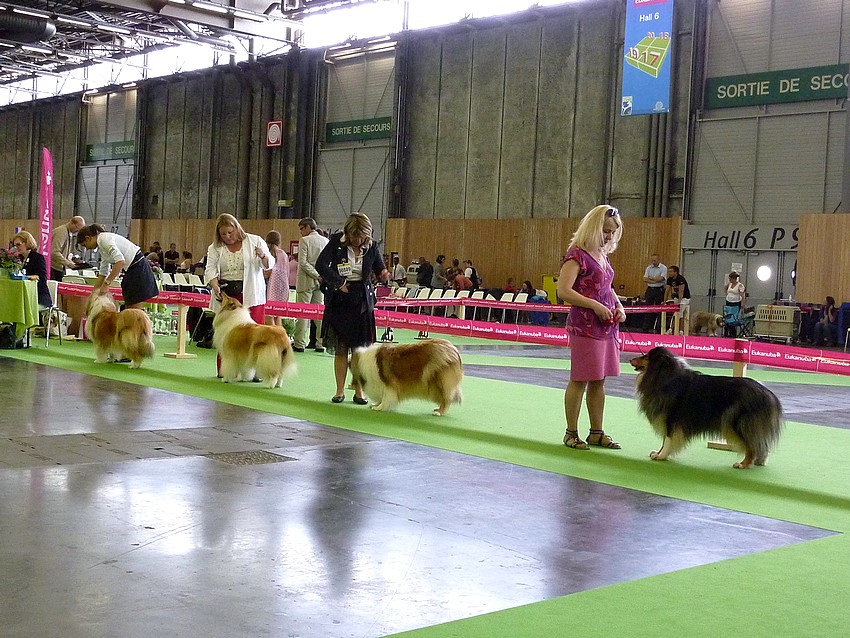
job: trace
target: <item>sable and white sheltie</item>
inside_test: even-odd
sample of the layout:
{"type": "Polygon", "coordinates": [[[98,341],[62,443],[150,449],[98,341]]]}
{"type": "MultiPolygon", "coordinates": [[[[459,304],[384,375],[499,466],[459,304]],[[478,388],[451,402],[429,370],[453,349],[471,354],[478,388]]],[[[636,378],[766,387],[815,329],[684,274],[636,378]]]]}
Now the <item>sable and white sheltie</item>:
{"type": "Polygon", "coordinates": [[[93,293],[89,298],[86,305],[86,333],[95,346],[96,363],[103,363],[129,357],[131,361],[130,368],[140,368],[143,359],[153,357],[155,349],[152,339],[152,325],[147,313],[139,309],[126,309],[119,312],[112,296],[107,291],[100,294],[93,293]]]}
{"type": "Polygon", "coordinates": [[[281,327],[258,324],[250,317],[249,311],[237,300],[222,293],[222,304],[213,321],[214,334],[213,344],[221,359],[221,375],[224,382],[253,379],[255,375],[263,380],[263,385],[268,388],[280,387],[284,378],[295,371],[296,365],[289,337],[285,329],[281,327]]]}
{"type": "Polygon", "coordinates": [[[372,402],[371,409],[391,411],[402,401],[412,398],[426,399],[438,404],[432,413],[437,416],[445,414],[452,403],[462,403],[461,385],[463,377],[461,357],[454,345],[444,339],[430,339],[411,344],[376,343],[366,347],[357,348],[352,355],[351,366],[353,381],[360,386],[372,402]]]}
{"type": "Polygon", "coordinates": [[[704,329],[707,336],[717,336],[722,333],[723,323],[723,316],[716,313],[701,311],[697,311],[692,314],[690,328],[690,335],[699,335],[704,329]]]}
{"type": "Polygon", "coordinates": [[[742,460],[734,464],[734,468],[748,468],[754,465],[764,465],[771,450],[779,438],[783,425],[782,407],[776,395],[753,379],[705,375],[690,369],[686,362],[662,347],[656,347],[643,356],[631,360],[632,365],[639,373],[636,386],[639,408],[663,440],[661,449],[650,453],[652,460],[664,460],[682,450],[694,437],[721,436],[735,449],[745,454],[742,460]]]}

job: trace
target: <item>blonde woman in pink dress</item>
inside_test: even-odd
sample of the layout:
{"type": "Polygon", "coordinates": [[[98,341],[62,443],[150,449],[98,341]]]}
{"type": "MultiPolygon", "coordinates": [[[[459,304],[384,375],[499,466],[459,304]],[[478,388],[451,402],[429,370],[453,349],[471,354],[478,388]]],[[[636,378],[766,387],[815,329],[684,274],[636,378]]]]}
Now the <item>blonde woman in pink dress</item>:
{"type": "Polygon", "coordinates": [[[622,235],[623,225],[617,208],[601,204],[588,212],[579,224],[565,256],[557,284],[558,297],[571,305],[567,326],[570,337],[571,361],[570,378],[565,393],[566,432],[563,439],[564,445],[572,449],[587,450],[589,445],[620,450],[620,445],[604,431],[603,424],[605,397],[604,382],[606,377],[620,375],[620,361],[619,324],[625,320],[624,310],[612,286],[614,275],[608,256],[615,250],[622,235]],[[579,436],[578,427],[582,401],[585,395],[591,429],[585,441],[579,436]]]}
{"type": "MultiPolygon", "coordinates": [[[[274,267],[264,271],[267,282],[267,301],[289,301],[289,259],[285,251],[280,246],[282,237],[278,231],[272,230],[266,235],[266,242],[275,261],[274,267]]],[[[282,317],[266,315],[266,324],[282,326],[282,317]]]]}

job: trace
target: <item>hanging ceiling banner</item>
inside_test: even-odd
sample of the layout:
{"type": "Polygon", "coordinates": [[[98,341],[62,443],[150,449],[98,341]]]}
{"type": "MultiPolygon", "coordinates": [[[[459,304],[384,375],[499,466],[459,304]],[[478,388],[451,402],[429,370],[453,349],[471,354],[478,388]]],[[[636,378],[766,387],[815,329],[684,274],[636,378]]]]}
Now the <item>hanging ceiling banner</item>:
{"type": "Polygon", "coordinates": [[[621,99],[621,116],[663,113],[669,112],[670,96],[671,55],[673,24],[673,0],[626,0],[626,16],[624,46],[624,57],[621,99]]]}

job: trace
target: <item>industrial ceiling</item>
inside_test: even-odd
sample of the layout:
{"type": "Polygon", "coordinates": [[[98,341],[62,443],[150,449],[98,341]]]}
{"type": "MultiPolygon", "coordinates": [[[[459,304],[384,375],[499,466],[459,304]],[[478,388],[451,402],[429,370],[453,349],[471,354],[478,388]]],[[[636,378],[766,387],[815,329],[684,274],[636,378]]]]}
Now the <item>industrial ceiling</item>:
{"type": "Polygon", "coordinates": [[[21,0],[15,4],[0,0],[0,86],[40,76],[59,77],[65,72],[99,62],[120,60],[127,57],[189,42],[227,53],[234,50],[234,37],[243,43],[245,50],[253,50],[251,39],[278,40],[282,45],[299,43],[301,18],[313,11],[322,11],[358,2],[354,0],[21,0]]]}

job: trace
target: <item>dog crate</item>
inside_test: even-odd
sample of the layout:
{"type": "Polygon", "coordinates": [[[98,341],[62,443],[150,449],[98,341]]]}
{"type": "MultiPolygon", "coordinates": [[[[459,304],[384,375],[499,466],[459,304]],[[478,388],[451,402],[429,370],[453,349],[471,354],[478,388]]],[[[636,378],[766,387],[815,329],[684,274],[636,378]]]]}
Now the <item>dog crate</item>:
{"type": "Polygon", "coordinates": [[[801,318],[800,308],[792,306],[760,305],[756,308],[754,336],[763,338],[783,340],[787,343],[798,339],[801,318]]]}

